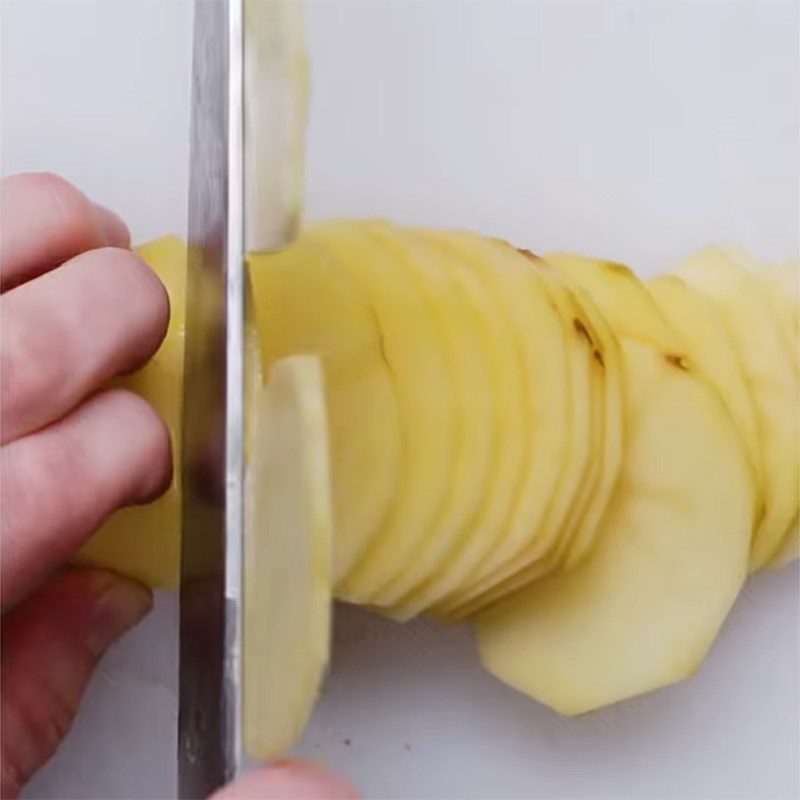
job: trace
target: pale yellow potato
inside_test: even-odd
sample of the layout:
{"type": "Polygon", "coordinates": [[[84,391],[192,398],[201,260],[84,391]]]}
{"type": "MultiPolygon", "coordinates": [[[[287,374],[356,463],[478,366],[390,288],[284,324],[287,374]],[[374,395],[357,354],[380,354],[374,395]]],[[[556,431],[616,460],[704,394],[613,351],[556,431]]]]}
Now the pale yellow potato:
{"type": "Polygon", "coordinates": [[[429,533],[423,537],[413,559],[373,596],[370,603],[381,606],[392,605],[412,589],[441,570],[454,543],[463,537],[479,508],[489,482],[489,473],[497,447],[495,408],[486,347],[480,336],[481,328],[461,287],[424,238],[411,230],[386,225],[383,232],[393,247],[403,249],[408,280],[416,283],[440,336],[445,356],[453,378],[452,413],[455,422],[454,461],[452,475],[441,505],[429,533]]]}
{"type": "Polygon", "coordinates": [[[463,301],[470,310],[479,341],[486,351],[489,384],[493,397],[492,414],[496,431],[488,479],[473,519],[453,543],[444,560],[428,578],[383,612],[398,620],[410,619],[453,591],[472,573],[484,554],[501,535],[509,518],[528,449],[524,434],[527,429],[528,411],[519,361],[519,350],[514,332],[509,324],[502,304],[493,291],[487,291],[475,267],[470,265],[475,258],[489,258],[487,252],[476,252],[468,237],[425,230],[415,230],[414,235],[425,243],[440,264],[448,273],[463,301]]]}
{"type": "Polygon", "coordinates": [[[568,332],[542,278],[530,266],[527,258],[504,242],[488,240],[469,234],[459,234],[475,249],[476,258],[469,262],[489,292],[502,304],[503,312],[513,329],[522,359],[521,364],[528,410],[528,427],[525,432],[527,451],[511,514],[499,539],[487,541],[484,551],[473,563],[474,568],[466,577],[468,581],[435,606],[436,611],[445,610],[460,602],[467,593],[525,547],[531,546],[543,558],[553,544],[552,525],[548,518],[548,512],[565,468],[570,468],[570,441],[573,410],[570,373],[577,339],[574,328],[568,332]]]}
{"type": "Polygon", "coordinates": [[[181,478],[180,449],[182,417],[185,322],[185,289],[187,250],[183,241],[178,236],[168,236],[137,248],[138,255],[150,265],[159,276],[169,293],[171,314],[166,336],[158,351],[145,366],[134,374],[115,380],[114,384],[135,391],[152,403],[169,427],[173,455],[173,477],[168,491],[153,503],[125,508],[115,513],[93,536],[76,557],[77,563],[109,568],[121,572],[156,588],[177,589],[180,577],[181,500],[180,492],[181,478]]]}
{"type": "Polygon", "coordinates": [[[281,755],[301,736],[319,692],[330,651],[333,534],[330,490],[328,444],[323,375],[318,359],[312,356],[295,356],[276,361],[252,404],[251,447],[245,475],[244,616],[243,629],[243,740],[249,756],[261,760],[281,755]]]}
{"type": "Polygon", "coordinates": [[[759,441],[762,454],[764,512],[753,534],[751,569],[757,569],[767,564],[780,548],[798,508],[800,477],[797,381],[788,365],[772,309],[761,281],[758,277],[734,264],[721,249],[708,248],[681,262],[674,272],[709,299],[718,311],[732,346],[738,354],[740,366],[754,404],[759,441]]]}
{"type": "Polygon", "coordinates": [[[536,536],[486,576],[462,588],[448,606],[439,606],[434,610],[439,619],[459,619],[483,605],[486,597],[494,598],[505,593],[505,587],[510,578],[527,568],[531,580],[545,574],[558,563],[556,555],[574,534],[596,487],[600,472],[601,440],[600,421],[597,407],[602,399],[602,376],[595,355],[595,334],[592,326],[570,290],[553,270],[534,256],[526,254],[527,265],[541,280],[547,296],[556,309],[566,335],[569,400],[566,409],[569,415],[567,437],[561,475],[549,498],[545,499],[546,509],[536,536]]]}
{"type": "MultiPolygon", "coordinates": [[[[417,550],[431,533],[452,479],[455,462],[457,428],[454,416],[454,379],[445,354],[443,341],[417,284],[409,279],[409,254],[386,234],[385,225],[379,222],[340,222],[317,226],[312,231],[316,241],[324,245],[341,271],[361,289],[368,298],[381,336],[382,356],[390,372],[398,406],[401,450],[398,482],[386,513],[376,528],[363,554],[336,585],[336,596],[351,602],[370,603],[384,585],[413,562],[417,550]]],[[[355,405],[349,411],[357,422],[361,407],[355,405]]]]}
{"type": "Polygon", "coordinates": [[[627,339],[624,343],[626,440],[622,476],[589,557],[575,569],[533,584],[483,613],[475,622],[476,633],[484,666],[498,678],[565,715],[580,714],[674,682],[692,674],[706,654],[746,578],[754,495],[747,460],[739,437],[718,394],[665,353],[627,339]]]}
{"type": "Polygon", "coordinates": [[[265,371],[279,358],[298,353],[312,353],[321,356],[328,391],[326,395],[331,442],[333,499],[337,546],[334,555],[334,581],[340,581],[363,554],[393,502],[398,484],[402,451],[399,416],[393,376],[383,356],[382,336],[368,297],[333,260],[324,229],[318,234],[313,227],[288,249],[274,254],[250,256],[249,265],[254,310],[265,371]]]}
{"type": "Polygon", "coordinates": [[[596,346],[595,368],[602,368],[602,384],[593,388],[597,393],[595,412],[600,419],[598,429],[602,435],[598,447],[600,451],[596,461],[600,470],[590,498],[571,536],[563,537],[549,564],[534,563],[523,567],[487,592],[452,610],[449,614],[439,616],[443,621],[456,622],[468,618],[489,605],[531,583],[554,569],[570,569],[586,558],[594,543],[600,522],[616,487],[621,468],[623,443],[622,372],[620,344],[585,291],[575,290],[576,297],[591,324],[596,346]]]}
{"type": "Polygon", "coordinates": [[[745,382],[738,355],[734,349],[715,307],[704,295],[695,290],[679,277],[674,275],[662,275],[648,282],[647,288],[664,316],[681,337],[692,366],[716,388],[734,420],[752,465],[757,497],[756,509],[757,515],[763,513],[761,498],[763,475],[762,457],[753,398],[745,382]]]}

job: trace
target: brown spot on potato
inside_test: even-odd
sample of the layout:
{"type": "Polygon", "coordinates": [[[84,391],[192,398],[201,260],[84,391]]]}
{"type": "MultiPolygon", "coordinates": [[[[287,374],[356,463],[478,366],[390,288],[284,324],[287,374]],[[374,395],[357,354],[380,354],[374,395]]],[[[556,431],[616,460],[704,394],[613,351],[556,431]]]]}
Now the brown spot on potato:
{"type": "Polygon", "coordinates": [[[593,358],[601,367],[605,367],[603,355],[599,350],[595,349],[593,352],[593,358]]]}
{"type": "Polygon", "coordinates": [[[592,338],[588,330],[585,325],[581,320],[577,318],[573,318],[573,325],[578,335],[584,338],[593,349],[594,343],[592,338]]]}
{"type": "Polygon", "coordinates": [[[544,263],[541,258],[541,257],[529,250],[524,248],[517,248],[517,252],[532,261],[539,263],[544,263]]]}
{"type": "Polygon", "coordinates": [[[688,371],[688,362],[685,356],[678,354],[665,354],[665,359],[668,363],[684,371],[688,371]]]}

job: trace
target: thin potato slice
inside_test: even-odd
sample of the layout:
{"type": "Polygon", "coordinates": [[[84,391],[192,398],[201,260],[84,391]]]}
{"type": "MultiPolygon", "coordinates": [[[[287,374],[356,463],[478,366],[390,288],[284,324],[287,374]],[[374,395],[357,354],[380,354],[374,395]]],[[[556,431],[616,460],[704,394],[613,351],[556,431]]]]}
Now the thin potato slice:
{"type": "MultiPolygon", "coordinates": [[[[316,227],[313,234],[326,247],[340,269],[367,295],[380,332],[382,356],[391,375],[398,406],[401,435],[401,466],[397,486],[386,514],[361,557],[336,586],[337,596],[350,602],[371,603],[381,588],[414,561],[416,551],[429,535],[453,476],[457,429],[453,413],[453,381],[441,338],[418,286],[408,278],[408,254],[387,236],[384,224],[375,222],[337,222],[316,227]]],[[[349,411],[357,424],[359,409],[353,408],[349,411]]]]}
{"type": "MultiPolygon", "coordinates": [[[[692,364],[717,390],[735,422],[753,467],[758,498],[760,494],[763,467],[758,436],[758,429],[753,401],[741,371],[738,356],[724,328],[717,309],[705,296],[691,287],[676,275],[662,275],[648,282],[647,288],[666,319],[681,335],[692,364]]],[[[760,501],[756,510],[760,512],[760,501]]]]}
{"type": "Polygon", "coordinates": [[[393,375],[383,357],[381,333],[367,297],[332,260],[314,226],[287,249],[274,254],[250,256],[249,267],[254,310],[265,371],[283,356],[306,353],[319,354],[326,378],[334,511],[337,545],[334,555],[334,582],[340,581],[358,560],[383,520],[398,487],[401,456],[400,427],[393,375]]]}
{"type": "Polygon", "coordinates": [[[663,317],[642,283],[632,270],[622,264],[566,253],[550,253],[544,259],[553,265],[573,283],[586,290],[615,333],[620,338],[628,338],[649,344],[664,352],[680,353],[681,341],[663,317]]]}
{"type": "Polygon", "coordinates": [[[424,536],[414,558],[401,570],[372,599],[373,604],[383,606],[394,604],[410,590],[438,572],[454,543],[463,536],[479,507],[487,485],[493,455],[497,452],[495,406],[485,345],[480,338],[480,326],[461,287],[425,240],[409,229],[385,226],[385,235],[392,245],[405,250],[408,280],[416,282],[441,338],[446,359],[453,377],[453,414],[456,427],[453,473],[444,501],[428,535],[424,536]]]}
{"type": "Polygon", "coordinates": [[[521,569],[488,592],[455,609],[441,620],[448,622],[456,622],[467,618],[555,569],[563,570],[570,569],[584,560],[594,544],[601,520],[616,487],[620,472],[623,446],[622,369],[620,344],[585,291],[578,290],[576,295],[592,327],[592,333],[597,344],[595,367],[602,370],[603,383],[594,390],[598,394],[594,412],[599,416],[598,428],[601,434],[597,462],[599,473],[591,496],[571,537],[564,537],[550,564],[535,563],[521,569]]]}
{"type": "Polygon", "coordinates": [[[246,521],[244,564],[243,690],[244,740],[246,750],[253,758],[264,759],[281,755],[299,738],[313,708],[328,660],[330,646],[332,518],[329,483],[326,419],[322,370],[315,356],[296,356],[277,361],[253,404],[252,445],[246,471],[245,497],[246,521]]]}
{"type": "Polygon", "coordinates": [[[751,569],[763,567],[776,554],[797,511],[800,486],[800,467],[798,455],[798,424],[796,380],[788,367],[782,344],[764,288],[755,276],[735,265],[722,250],[708,248],[682,262],[674,272],[709,299],[718,310],[728,336],[739,357],[740,366],[754,404],[762,457],[764,512],[753,535],[751,569]]]}
{"type": "Polygon", "coordinates": [[[486,598],[504,594],[506,585],[510,578],[525,569],[531,580],[545,574],[558,563],[557,554],[572,537],[595,490],[600,470],[601,436],[598,406],[602,400],[602,377],[599,365],[595,358],[597,337],[591,324],[569,289],[551,268],[532,255],[523,251],[529,266],[542,279],[547,295],[557,310],[567,334],[567,362],[570,399],[566,409],[569,415],[567,447],[561,474],[550,498],[545,500],[546,510],[538,535],[482,579],[458,591],[455,605],[437,607],[436,614],[441,619],[459,619],[484,604],[486,598]]]}
{"type": "Polygon", "coordinates": [[[470,265],[474,258],[487,258],[486,253],[476,253],[467,237],[418,229],[413,234],[424,243],[457,287],[457,291],[470,311],[479,341],[485,350],[489,372],[488,379],[494,400],[491,412],[495,421],[496,432],[488,479],[472,522],[455,541],[439,569],[383,613],[399,620],[408,620],[453,591],[471,574],[489,547],[498,540],[509,517],[525,459],[528,453],[526,431],[529,415],[524,393],[522,372],[519,365],[519,349],[502,304],[492,291],[487,291],[475,268],[470,265]]]}
{"type": "Polygon", "coordinates": [[[530,586],[485,612],[475,621],[478,643],[485,667],[498,678],[565,715],[580,714],[671,683],[692,674],[708,650],[746,578],[753,500],[748,464],[737,433],[720,399],[705,382],[694,377],[670,356],[628,340],[624,344],[626,391],[626,443],[622,478],[604,519],[593,552],[581,566],[530,586]]]}
{"type": "MultiPolygon", "coordinates": [[[[82,549],[76,558],[77,563],[113,569],[155,588],[177,590],[180,578],[181,486],[181,459],[173,460],[173,480],[166,493],[150,504],[133,506],[119,510],[98,530],[82,549]]],[[[167,333],[157,353],[137,372],[119,379],[114,383],[139,394],[155,406],[169,428],[173,453],[179,453],[182,424],[185,318],[185,296],[187,251],[185,243],[178,236],[167,236],[137,248],[136,253],[150,265],[164,283],[170,298],[171,313],[167,333]]]]}
{"type": "Polygon", "coordinates": [[[522,358],[521,366],[528,407],[529,427],[525,433],[527,450],[512,512],[499,538],[485,543],[485,548],[467,575],[468,581],[435,607],[437,611],[444,611],[461,602],[472,589],[524,548],[530,547],[542,558],[553,544],[552,526],[548,513],[564,470],[570,468],[572,412],[571,371],[581,369],[573,359],[580,361],[574,328],[570,328],[570,337],[556,305],[540,275],[530,268],[527,258],[504,242],[487,240],[468,234],[458,234],[474,249],[476,257],[467,264],[474,269],[486,288],[502,304],[503,312],[513,329],[522,358]]]}

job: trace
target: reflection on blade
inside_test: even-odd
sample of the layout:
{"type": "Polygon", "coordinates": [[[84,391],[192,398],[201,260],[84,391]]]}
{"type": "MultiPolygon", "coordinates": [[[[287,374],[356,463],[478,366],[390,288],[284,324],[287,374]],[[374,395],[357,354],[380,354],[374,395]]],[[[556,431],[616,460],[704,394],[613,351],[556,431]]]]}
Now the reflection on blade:
{"type": "Polygon", "coordinates": [[[240,659],[242,398],[241,97],[241,0],[197,0],[195,4],[189,218],[189,262],[188,266],[183,441],[183,512],[181,580],[179,737],[178,741],[179,797],[204,798],[236,774],[240,757],[240,659]]]}

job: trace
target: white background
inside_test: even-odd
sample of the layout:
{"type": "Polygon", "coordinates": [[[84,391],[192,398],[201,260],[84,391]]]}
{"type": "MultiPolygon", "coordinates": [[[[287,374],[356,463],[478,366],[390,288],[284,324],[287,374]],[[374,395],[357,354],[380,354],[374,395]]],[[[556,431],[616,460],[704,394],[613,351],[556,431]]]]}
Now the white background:
{"type": "MultiPolygon", "coordinates": [[[[629,262],[645,275],[709,241],[738,241],[766,258],[798,255],[798,10],[794,2],[659,2],[331,2],[309,2],[307,16],[313,74],[307,208],[311,216],[381,215],[403,222],[474,228],[540,251],[558,247],[582,250],[629,262]]],[[[796,798],[798,794],[798,581],[795,567],[751,581],[701,672],[686,683],[581,719],[566,722],[483,674],[467,632],[423,623],[397,626],[351,609],[339,615],[331,677],[300,752],[335,765],[370,798],[796,798]]],[[[14,2],[2,2],[2,171],[55,169],[125,216],[137,241],[185,229],[192,7],[178,0],[14,2]]],[[[176,611],[174,597],[160,596],[152,616],[106,657],[65,747],[28,788],[27,797],[168,797],[174,786],[176,611]]]]}

